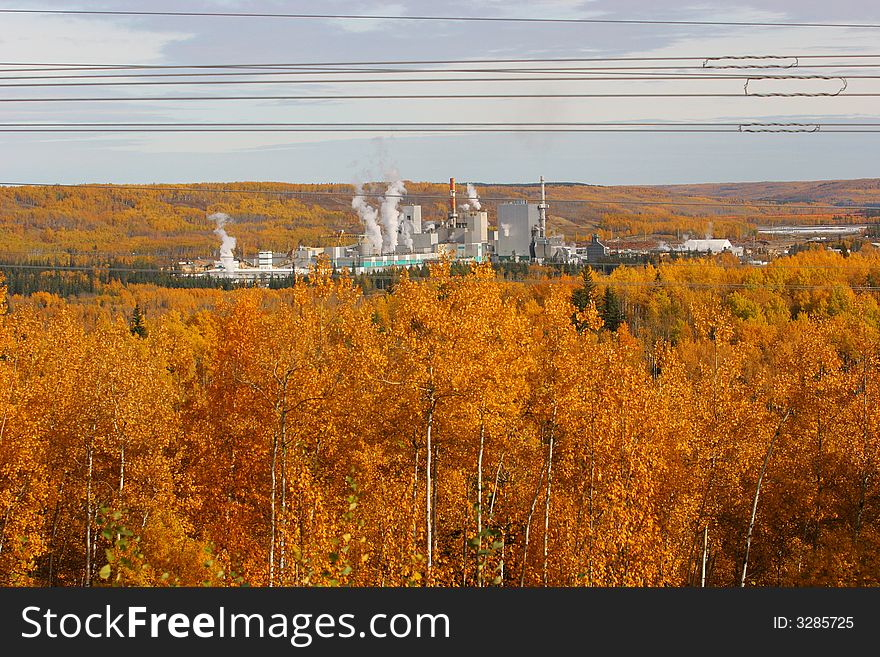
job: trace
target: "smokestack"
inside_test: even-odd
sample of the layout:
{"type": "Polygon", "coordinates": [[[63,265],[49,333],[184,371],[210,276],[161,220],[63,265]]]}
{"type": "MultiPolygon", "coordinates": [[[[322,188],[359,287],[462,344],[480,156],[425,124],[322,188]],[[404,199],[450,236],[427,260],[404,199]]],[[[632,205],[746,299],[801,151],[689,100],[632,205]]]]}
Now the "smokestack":
{"type": "Polygon", "coordinates": [[[541,191],[541,201],[538,206],[539,214],[538,233],[538,237],[542,238],[546,237],[546,211],[548,207],[545,194],[545,180],[543,176],[540,177],[541,191]]]}
{"type": "Polygon", "coordinates": [[[455,178],[450,178],[449,189],[450,200],[449,203],[449,212],[448,223],[450,228],[454,228],[456,223],[457,217],[456,197],[455,182],[455,178]]]}

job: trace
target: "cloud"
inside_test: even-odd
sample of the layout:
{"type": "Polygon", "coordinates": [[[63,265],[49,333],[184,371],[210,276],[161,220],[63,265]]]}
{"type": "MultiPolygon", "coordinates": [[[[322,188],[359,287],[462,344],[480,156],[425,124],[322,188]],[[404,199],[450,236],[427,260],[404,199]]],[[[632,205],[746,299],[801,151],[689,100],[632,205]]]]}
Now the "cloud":
{"type": "Polygon", "coordinates": [[[508,0],[484,0],[480,6],[493,5],[500,9],[489,12],[475,12],[474,15],[495,15],[506,18],[555,18],[574,19],[598,17],[608,13],[595,6],[588,6],[594,4],[597,0],[534,0],[516,5],[508,0]]]}
{"type": "MultiPolygon", "coordinates": [[[[351,19],[347,20],[335,20],[331,21],[332,26],[345,32],[354,33],[364,33],[392,29],[401,24],[399,21],[387,20],[376,20],[351,19]]],[[[393,4],[378,5],[371,8],[359,11],[343,12],[352,15],[359,15],[402,16],[407,13],[406,8],[403,4],[393,4]]]]}
{"type": "Polygon", "coordinates": [[[154,63],[162,61],[165,48],[174,43],[191,39],[195,35],[188,33],[136,28],[118,19],[86,18],[62,16],[7,15],[3,19],[3,29],[0,33],[0,61],[15,62],[135,63],[154,63]]]}

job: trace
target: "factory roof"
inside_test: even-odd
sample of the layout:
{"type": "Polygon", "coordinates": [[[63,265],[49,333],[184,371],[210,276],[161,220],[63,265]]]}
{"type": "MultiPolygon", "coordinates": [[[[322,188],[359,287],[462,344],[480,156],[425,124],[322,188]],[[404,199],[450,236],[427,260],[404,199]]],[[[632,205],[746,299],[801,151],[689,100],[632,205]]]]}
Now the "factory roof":
{"type": "Polygon", "coordinates": [[[728,239],[688,239],[679,247],[684,251],[703,251],[720,252],[734,247],[728,239]]]}

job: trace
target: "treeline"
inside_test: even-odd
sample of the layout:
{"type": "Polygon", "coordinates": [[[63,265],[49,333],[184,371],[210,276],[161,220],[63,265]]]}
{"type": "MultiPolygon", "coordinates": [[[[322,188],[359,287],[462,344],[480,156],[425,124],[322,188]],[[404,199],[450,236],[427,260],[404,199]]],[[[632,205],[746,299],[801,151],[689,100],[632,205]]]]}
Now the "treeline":
{"type": "MultiPolygon", "coordinates": [[[[95,294],[110,283],[129,284],[149,284],[172,288],[212,288],[229,290],[239,286],[230,280],[211,277],[182,276],[169,271],[158,270],[150,260],[102,260],[95,264],[62,265],[38,260],[28,259],[23,262],[9,263],[0,263],[0,272],[4,276],[9,293],[17,295],[29,295],[39,291],[66,297],[95,294]]],[[[87,257],[79,261],[88,262],[87,257]]]]}
{"type": "Polygon", "coordinates": [[[880,281],[879,252],[866,248],[854,255],[807,251],[759,270],[708,259],[511,284],[486,265],[453,276],[448,262],[433,266],[427,278],[400,277],[389,294],[365,296],[354,282],[320,265],[306,283],[285,289],[191,290],[112,284],[87,301],[44,293],[11,299],[13,310],[0,316],[0,583],[14,585],[228,585],[667,586],[874,585],[880,582],[880,308],[874,281],[880,281]]]}
{"type": "MultiPolygon", "coordinates": [[[[175,289],[206,288],[228,290],[260,286],[276,289],[284,289],[308,280],[308,275],[273,276],[255,280],[238,280],[209,276],[184,275],[169,268],[159,269],[152,258],[103,259],[87,256],[27,258],[14,262],[0,262],[0,270],[10,294],[25,296],[44,291],[65,298],[77,296],[94,296],[112,284],[133,285],[150,285],[175,289]]],[[[540,267],[524,262],[501,262],[492,265],[505,280],[523,281],[565,274],[575,274],[583,268],[577,265],[559,264],[540,267]]],[[[402,268],[381,272],[354,275],[352,279],[365,294],[389,290],[404,276],[416,279],[427,278],[430,274],[429,266],[410,267],[405,274],[402,268]]],[[[451,274],[464,276],[469,270],[468,263],[451,263],[451,274]]],[[[609,262],[598,265],[604,271],[611,271],[619,263],[609,262]]],[[[342,276],[342,269],[336,269],[333,276],[342,276]]]]}

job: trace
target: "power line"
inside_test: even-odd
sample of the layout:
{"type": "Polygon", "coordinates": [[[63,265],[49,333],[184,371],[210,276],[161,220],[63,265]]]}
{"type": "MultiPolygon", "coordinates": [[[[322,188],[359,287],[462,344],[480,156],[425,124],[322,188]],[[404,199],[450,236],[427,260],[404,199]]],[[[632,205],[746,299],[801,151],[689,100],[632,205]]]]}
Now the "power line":
{"type": "Polygon", "coordinates": [[[789,122],[695,123],[631,122],[627,123],[553,122],[448,122],[426,123],[284,123],[254,122],[247,123],[0,123],[0,133],[161,133],[251,132],[340,133],[466,133],[475,132],[498,133],[569,133],[612,132],[665,133],[805,133],[880,133],[880,123],[809,123],[789,122]]]}
{"type": "Polygon", "coordinates": [[[87,87],[129,87],[152,86],[220,85],[234,85],[325,84],[389,84],[396,83],[417,84],[440,83],[531,82],[672,82],[742,80],[841,80],[850,79],[875,80],[880,79],[880,74],[814,75],[779,75],[757,74],[707,74],[684,73],[676,75],[659,74],[655,75],[628,75],[562,76],[554,75],[521,77],[450,77],[408,78],[343,78],[247,80],[167,80],[90,82],[47,82],[1,83],[0,88],[87,87]]]}
{"type": "Polygon", "coordinates": [[[17,9],[0,9],[0,14],[88,15],[119,16],[191,17],[288,19],[317,20],[413,21],[450,22],[577,24],[620,25],[719,26],[727,27],[838,28],[871,29],[880,28],[880,24],[858,23],[781,22],[761,21],[721,21],[585,18],[547,18],[464,16],[444,16],[422,15],[416,16],[345,14],[223,12],[167,11],[81,10],[17,9]]]}
{"type": "MultiPolygon", "coordinates": [[[[354,190],[342,192],[323,190],[278,190],[262,188],[250,189],[237,189],[225,187],[207,188],[203,187],[164,185],[143,185],[88,183],[74,184],[19,182],[0,182],[0,187],[15,188],[37,187],[44,188],[122,190],[146,192],[178,192],[240,194],[256,194],[286,196],[329,196],[348,200],[355,194],[354,190]]],[[[876,211],[880,210],[880,203],[873,205],[836,205],[830,204],[798,205],[789,203],[784,200],[751,202],[744,200],[733,202],[705,201],[644,201],[617,199],[602,200],[596,199],[557,199],[549,198],[547,201],[555,205],[567,204],[618,205],[704,207],[757,208],[799,210],[831,210],[838,211],[855,210],[864,211],[871,210],[876,211]]],[[[372,192],[364,190],[359,195],[371,198],[384,198],[448,200],[448,194],[413,193],[401,194],[392,194],[380,192],[372,192]]],[[[520,202],[525,200],[522,196],[511,197],[481,196],[481,201],[504,202],[520,202]]],[[[552,188],[553,183],[548,181],[547,185],[552,188]]]]}
{"type": "MultiPolygon", "coordinates": [[[[707,70],[702,67],[655,66],[657,67],[568,67],[536,68],[532,67],[468,69],[464,68],[444,69],[418,68],[397,69],[365,68],[332,68],[328,67],[292,68],[280,68],[252,70],[198,72],[185,72],[127,73],[106,72],[99,74],[3,76],[0,80],[12,81],[25,80],[52,80],[109,79],[172,78],[187,77],[210,78],[236,76],[246,76],[250,77],[292,75],[312,76],[319,74],[385,74],[394,75],[420,73],[444,75],[454,73],[501,73],[541,75],[548,74],[580,74],[609,71],[634,71],[621,79],[628,80],[630,75],[641,74],[645,71],[656,70],[707,70]]],[[[879,68],[880,64],[857,65],[864,68],[879,68]]],[[[18,72],[14,70],[0,70],[0,73],[18,72]]],[[[838,65],[826,65],[830,68],[845,68],[838,65]]],[[[560,78],[578,80],[594,78],[572,78],[560,78]]],[[[266,84],[278,80],[265,80],[266,84]]],[[[59,72],[46,70],[45,72],[59,72]]]]}
{"type": "Polygon", "coordinates": [[[600,57],[518,58],[450,59],[416,60],[360,60],[313,62],[214,63],[161,65],[144,64],[45,62],[0,62],[0,67],[19,66],[44,67],[56,67],[60,70],[74,70],[78,67],[86,70],[97,69],[117,70],[122,69],[142,69],[155,70],[178,69],[207,69],[299,67],[344,66],[383,66],[461,64],[491,64],[566,63],[643,62],[658,62],[687,61],[702,62],[704,68],[717,68],[705,66],[707,62],[730,60],[738,61],[747,60],[789,59],[798,60],[829,59],[880,59],[880,54],[835,53],[831,54],[755,55],[706,56],[600,57]]]}
{"type": "Polygon", "coordinates": [[[341,100],[408,100],[443,99],[447,100],[488,99],[539,99],[560,98],[576,99],[599,98],[736,98],[749,99],[771,97],[835,97],[839,98],[880,97],[880,92],[855,93],[846,91],[841,93],[785,93],[781,92],[741,93],[530,93],[432,94],[347,94],[325,95],[220,95],[128,97],[124,96],[96,97],[26,97],[0,98],[0,103],[114,102],[218,101],[279,100],[310,101],[341,100]]]}
{"type": "MultiPolygon", "coordinates": [[[[27,75],[1,76],[0,80],[12,81],[25,80],[50,80],[170,78],[208,78],[225,77],[336,74],[383,74],[394,75],[420,73],[448,74],[455,73],[501,73],[542,75],[551,74],[591,74],[609,71],[620,72],[623,80],[640,79],[632,76],[643,74],[647,71],[700,71],[736,69],[762,71],[771,70],[794,70],[791,66],[778,67],[732,66],[670,66],[654,65],[650,66],[568,66],[542,67],[446,68],[367,68],[316,66],[301,66],[249,68],[236,67],[234,71],[224,67],[220,70],[183,72],[161,69],[157,72],[146,72],[146,67],[130,73],[128,69],[109,68],[99,69],[101,73],[79,73],[82,69],[47,68],[43,69],[0,69],[0,73],[65,73],[65,75],[27,75]]],[[[871,69],[880,68],[880,62],[856,64],[815,64],[797,67],[797,71],[815,69],[871,69]]],[[[754,77],[759,75],[763,78],[766,74],[757,72],[752,74],[728,75],[715,77],[704,74],[685,73],[658,79],[667,80],[671,77],[675,79],[741,79],[745,76],[754,77]]],[[[828,79],[854,76],[846,74],[809,76],[809,79],[828,79]]],[[[770,79],[805,79],[799,76],[776,76],[770,79]]],[[[576,81],[607,78],[570,78],[576,81]]]]}

